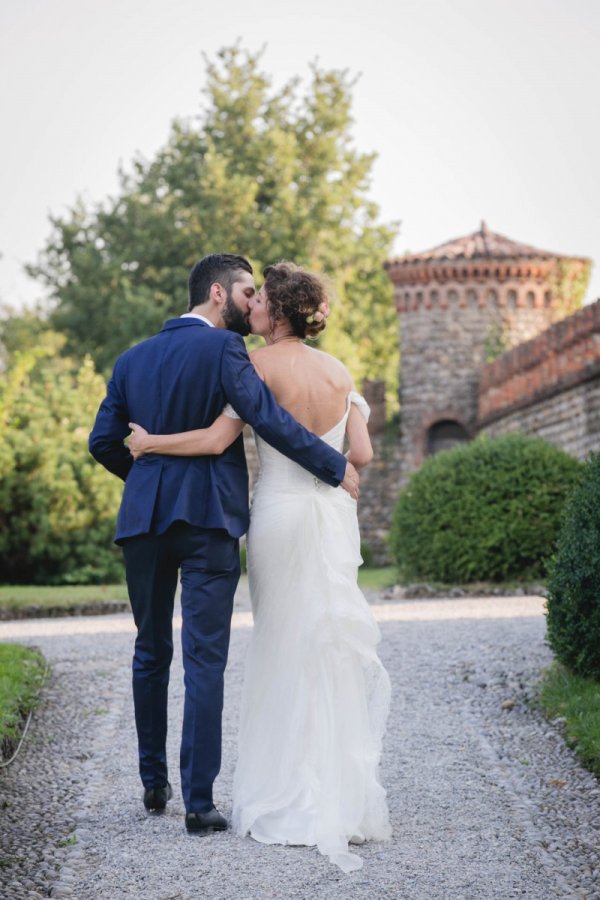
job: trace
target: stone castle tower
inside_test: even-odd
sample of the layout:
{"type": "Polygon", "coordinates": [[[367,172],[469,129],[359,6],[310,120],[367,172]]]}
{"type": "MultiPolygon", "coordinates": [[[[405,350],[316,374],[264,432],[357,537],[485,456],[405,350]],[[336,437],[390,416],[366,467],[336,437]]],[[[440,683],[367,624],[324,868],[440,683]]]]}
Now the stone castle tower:
{"type": "Polygon", "coordinates": [[[573,309],[573,296],[577,279],[589,264],[587,259],[562,256],[519,243],[490,231],[483,222],[479,231],[427,251],[390,260],[385,266],[394,284],[396,305],[400,318],[400,342],[401,362],[400,385],[402,466],[405,473],[418,468],[426,455],[473,437],[477,429],[479,371],[484,363],[505,350],[536,336],[573,309]]]}

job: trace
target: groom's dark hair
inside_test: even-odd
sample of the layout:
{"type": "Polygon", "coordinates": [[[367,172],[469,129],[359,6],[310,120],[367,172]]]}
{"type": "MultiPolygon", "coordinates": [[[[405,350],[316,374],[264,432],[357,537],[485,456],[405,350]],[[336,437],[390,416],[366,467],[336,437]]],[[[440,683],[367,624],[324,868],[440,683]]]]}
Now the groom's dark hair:
{"type": "Polygon", "coordinates": [[[248,260],[241,256],[233,254],[222,253],[208,255],[195,264],[191,270],[188,281],[188,311],[199,305],[207,302],[209,298],[211,285],[217,282],[229,292],[233,283],[238,279],[239,274],[243,271],[253,275],[253,270],[248,260]]]}

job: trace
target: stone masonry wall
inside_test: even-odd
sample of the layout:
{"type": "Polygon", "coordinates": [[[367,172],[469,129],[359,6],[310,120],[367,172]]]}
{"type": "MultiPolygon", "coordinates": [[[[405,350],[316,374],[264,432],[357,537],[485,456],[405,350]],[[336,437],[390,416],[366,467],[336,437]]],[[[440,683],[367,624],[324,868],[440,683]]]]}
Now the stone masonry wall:
{"type": "Polygon", "coordinates": [[[459,422],[471,436],[477,431],[479,373],[485,359],[486,345],[497,335],[512,346],[548,327],[554,314],[553,309],[542,304],[535,307],[513,309],[507,304],[500,305],[497,288],[491,283],[467,288],[456,283],[433,291],[435,302],[429,298],[420,299],[422,290],[402,290],[402,300],[397,299],[400,316],[400,350],[402,365],[400,390],[402,443],[404,454],[404,468],[409,472],[418,468],[424,459],[427,431],[435,422],[446,419],[459,422]]]}
{"type": "Polygon", "coordinates": [[[512,412],[482,427],[481,431],[493,437],[517,431],[540,437],[552,443],[571,455],[583,460],[592,452],[600,452],[600,375],[597,378],[561,392],[554,396],[512,412]]]}
{"type": "Polygon", "coordinates": [[[362,545],[370,551],[374,565],[384,565],[390,562],[387,537],[391,524],[393,510],[405,476],[402,471],[402,451],[396,427],[390,425],[386,431],[371,436],[374,454],[373,462],[361,472],[360,496],[358,506],[359,523],[362,545]]]}
{"type": "Polygon", "coordinates": [[[516,347],[482,368],[479,393],[479,430],[493,436],[519,430],[545,438],[581,460],[591,452],[600,450],[600,300],[551,327],[541,335],[516,347]]]}

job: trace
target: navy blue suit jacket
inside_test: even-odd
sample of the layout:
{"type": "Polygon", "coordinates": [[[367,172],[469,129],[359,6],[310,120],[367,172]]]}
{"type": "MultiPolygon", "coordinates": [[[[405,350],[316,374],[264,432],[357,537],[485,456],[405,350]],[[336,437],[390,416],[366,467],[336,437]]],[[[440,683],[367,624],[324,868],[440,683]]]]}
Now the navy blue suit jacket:
{"type": "Polygon", "coordinates": [[[130,432],[128,422],[136,422],[152,433],[172,433],[207,427],[219,416],[227,402],[271,445],[328,484],[336,487],[344,478],[346,458],[301,426],[278,403],[255,371],[240,335],[207,325],[199,319],[183,317],[167,321],[160,332],[119,356],[89,439],[89,450],[97,461],[126,481],[117,523],[115,542],[148,533],[161,534],[178,519],[208,529],[224,529],[235,538],[241,536],[248,528],[248,480],[242,435],[220,456],[180,457],[149,453],[135,462],[123,441],[130,432]]]}

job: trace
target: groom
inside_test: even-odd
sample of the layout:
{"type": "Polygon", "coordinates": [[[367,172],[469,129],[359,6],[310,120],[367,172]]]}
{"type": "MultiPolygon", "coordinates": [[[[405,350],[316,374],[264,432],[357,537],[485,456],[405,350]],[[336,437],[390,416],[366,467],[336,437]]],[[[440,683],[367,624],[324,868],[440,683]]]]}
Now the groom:
{"type": "Polygon", "coordinates": [[[213,805],[212,786],[220,768],[224,669],[227,661],[233,598],[239,577],[239,538],[248,529],[248,473],[241,436],[220,456],[185,457],[146,455],[135,462],[124,442],[129,433],[128,422],[135,421],[154,433],[172,433],[207,427],[218,417],[227,402],[271,445],[328,484],[343,487],[357,497],[358,474],[343,456],[298,424],[276,401],[251,364],[241,335],[248,334],[249,303],[256,294],[252,269],[246,258],[230,254],[215,254],[198,261],[189,274],[189,313],[166,322],[160,332],[119,356],[88,442],[94,459],[126,481],[114,540],[123,546],[128,590],[137,631],[133,661],[133,692],[139,751],[139,766],[146,810],[160,812],[173,794],[168,780],[166,753],[168,679],[173,650],[172,617],[179,570],[181,574],[182,641],[185,693],[180,763],[186,829],[192,834],[225,829],[228,823],[213,805]]]}

